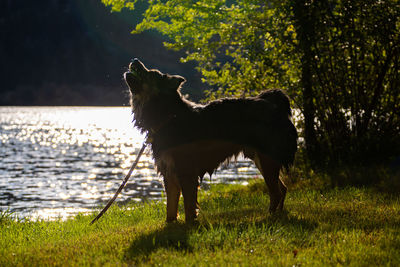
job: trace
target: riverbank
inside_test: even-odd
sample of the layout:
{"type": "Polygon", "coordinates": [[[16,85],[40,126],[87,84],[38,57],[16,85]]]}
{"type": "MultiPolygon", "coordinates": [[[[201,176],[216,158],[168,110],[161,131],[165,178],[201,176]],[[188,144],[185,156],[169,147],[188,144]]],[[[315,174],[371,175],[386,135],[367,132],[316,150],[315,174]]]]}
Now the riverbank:
{"type": "Polygon", "coordinates": [[[238,265],[265,266],[325,266],[329,265],[374,266],[400,266],[400,197],[376,192],[371,189],[348,188],[344,189],[298,189],[289,191],[286,203],[286,212],[273,215],[267,214],[269,199],[262,180],[258,179],[247,186],[233,185],[216,185],[200,194],[200,204],[202,208],[198,224],[194,226],[186,226],[182,220],[177,223],[168,225],[164,224],[165,214],[165,203],[157,202],[120,207],[114,207],[94,225],[88,225],[94,215],[79,215],[67,221],[13,221],[10,215],[3,213],[0,217],[0,266],[27,266],[60,265],[64,266],[101,265],[123,265],[202,266],[238,265]]]}

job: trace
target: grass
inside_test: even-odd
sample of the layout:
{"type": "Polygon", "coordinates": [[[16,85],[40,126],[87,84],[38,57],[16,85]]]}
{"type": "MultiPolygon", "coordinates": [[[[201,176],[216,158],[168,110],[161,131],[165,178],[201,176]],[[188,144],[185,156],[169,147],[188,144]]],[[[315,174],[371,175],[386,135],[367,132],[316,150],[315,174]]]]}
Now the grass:
{"type": "Polygon", "coordinates": [[[247,186],[231,185],[212,186],[211,190],[203,191],[200,196],[201,211],[198,224],[190,226],[183,223],[165,224],[165,206],[162,202],[120,207],[114,207],[94,225],[88,225],[94,215],[79,215],[67,221],[14,221],[8,213],[0,213],[0,266],[42,266],[53,265],[64,266],[113,265],[212,266],[230,265],[267,266],[400,266],[400,197],[377,192],[372,189],[349,188],[341,189],[296,189],[288,192],[285,212],[273,215],[267,213],[269,202],[268,196],[264,191],[265,185],[258,179],[247,186]]]}

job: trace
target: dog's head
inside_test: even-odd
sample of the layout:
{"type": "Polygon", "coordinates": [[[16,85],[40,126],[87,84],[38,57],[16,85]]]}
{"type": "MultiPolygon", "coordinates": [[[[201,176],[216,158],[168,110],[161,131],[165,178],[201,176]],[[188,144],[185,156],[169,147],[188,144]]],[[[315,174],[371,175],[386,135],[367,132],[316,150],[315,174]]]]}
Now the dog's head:
{"type": "Polygon", "coordinates": [[[147,69],[142,62],[137,59],[134,59],[129,66],[129,71],[124,74],[124,78],[130,90],[130,100],[132,109],[134,116],[135,125],[143,131],[148,131],[156,127],[156,128],[169,118],[174,111],[174,107],[178,101],[181,101],[180,86],[185,80],[182,76],[174,75],[164,74],[157,70],[153,69],[147,69]]]}
{"type": "Polygon", "coordinates": [[[176,94],[176,91],[180,89],[180,86],[185,80],[182,76],[174,75],[164,74],[157,70],[153,69],[147,69],[141,61],[135,58],[129,65],[129,71],[124,74],[124,78],[130,90],[132,103],[133,104],[137,103],[142,105],[150,99],[158,96],[162,97],[166,97],[172,94],[176,94]]]}

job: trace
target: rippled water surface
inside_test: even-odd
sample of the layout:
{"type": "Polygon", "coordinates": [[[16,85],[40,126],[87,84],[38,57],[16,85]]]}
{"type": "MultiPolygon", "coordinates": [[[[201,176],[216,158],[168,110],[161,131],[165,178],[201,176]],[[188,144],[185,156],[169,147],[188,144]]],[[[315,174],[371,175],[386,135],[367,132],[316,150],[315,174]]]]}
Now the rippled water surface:
{"type": "MultiPolygon", "coordinates": [[[[86,212],[101,206],[112,197],[135,158],[145,138],[132,126],[130,109],[125,107],[0,107],[0,211],[10,209],[20,216],[27,216],[35,218],[63,218],[81,212],[86,212]]],[[[123,202],[131,200],[140,201],[147,199],[160,199],[163,189],[161,179],[155,172],[150,151],[146,151],[127,185],[116,201],[123,202]]],[[[217,182],[236,183],[260,175],[255,167],[248,161],[240,160],[236,163],[221,167],[212,178],[205,177],[203,183],[208,184],[217,182]]]]}

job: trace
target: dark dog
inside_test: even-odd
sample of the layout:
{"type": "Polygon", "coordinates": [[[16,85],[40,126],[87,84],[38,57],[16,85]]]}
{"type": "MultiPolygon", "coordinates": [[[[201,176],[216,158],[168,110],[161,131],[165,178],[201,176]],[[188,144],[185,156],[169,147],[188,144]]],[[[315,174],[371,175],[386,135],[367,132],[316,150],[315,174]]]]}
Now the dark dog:
{"type": "Polygon", "coordinates": [[[147,133],[149,142],[152,148],[157,170],[163,176],[167,199],[167,222],[177,220],[179,196],[183,193],[186,221],[191,222],[196,218],[197,194],[199,183],[205,173],[212,174],[222,162],[241,153],[248,158],[252,159],[262,174],[269,190],[270,200],[270,212],[282,210],[286,193],[286,187],[279,177],[280,169],[293,163],[295,153],[297,149],[297,132],[291,120],[291,111],[288,98],[281,90],[272,90],[263,92],[256,97],[237,99],[223,99],[211,102],[206,105],[198,105],[183,98],[180,92],[180,86],[185,80],[182,76],[164,74],[157,70],[149,70],[136,58],[129,66],[129,71],[124,74],[125,80],[130,89],[131,95],[131,102],[135,124],[141,131],[147,133]]]}

